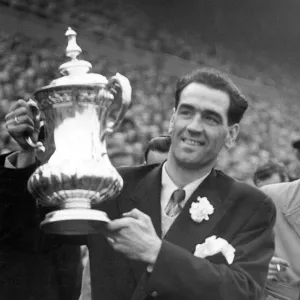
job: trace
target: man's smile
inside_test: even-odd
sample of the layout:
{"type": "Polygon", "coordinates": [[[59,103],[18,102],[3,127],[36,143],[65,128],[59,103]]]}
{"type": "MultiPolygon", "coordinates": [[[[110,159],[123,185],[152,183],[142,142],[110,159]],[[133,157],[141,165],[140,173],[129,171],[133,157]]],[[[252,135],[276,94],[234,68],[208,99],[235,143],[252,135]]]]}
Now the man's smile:
{"type": "Polygon", "coordinates": [[[186,144],[192,146],[201,146],[205,145],[205,142],[203,141],[199,141],[194,139],[188,138],[182,138],[181,140],[186,144]]]}

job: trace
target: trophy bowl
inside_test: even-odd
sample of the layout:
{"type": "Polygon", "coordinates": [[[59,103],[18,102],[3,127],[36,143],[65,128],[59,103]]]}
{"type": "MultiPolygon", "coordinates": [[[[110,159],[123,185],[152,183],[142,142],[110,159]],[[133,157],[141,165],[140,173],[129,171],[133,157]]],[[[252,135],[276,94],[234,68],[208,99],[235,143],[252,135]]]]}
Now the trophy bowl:
{"type": "Polygon", "coordinates": [[[34,113],[43,115],[45,124],[45,138],[43,142],[34,143],[30,137],[26,138],[28,144],[46,152],[45,157],[50,157],[39,166],[28,180],[28,190],[37,201],[38,205],[53,207],[53,211],[47,214],[40,227],[47,233],[66,235],[87,235],[101,232],[104,224],[110,220],[104,211],[92,208],[105,201],[109,201],[118,195],[122,188],[123,182],[121,177],[111,163],[107,154],[105,138],[107,134],[113,132],[121,122],[131,102],[131,87],[128,79],[118,73],[109,79],[100,74],[88,73],[92,67],[89,62],[76,59],[81,50],[76,41],[76,34],[70,27],[66,33],[68,44],[65,54],[72,59],[59,67],[63,77],[54,80],[47,86],[41,88],[35,92],[34,97],[36,101],[30,100],[30,104],[34,113]],[[52,153],[47,156],[47,151],[52,153]]]}

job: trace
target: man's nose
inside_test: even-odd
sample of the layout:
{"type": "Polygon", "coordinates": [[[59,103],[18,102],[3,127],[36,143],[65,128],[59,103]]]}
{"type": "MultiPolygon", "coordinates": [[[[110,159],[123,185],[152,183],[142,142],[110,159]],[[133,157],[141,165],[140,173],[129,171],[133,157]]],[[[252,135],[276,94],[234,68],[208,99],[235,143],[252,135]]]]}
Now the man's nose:
{"type": "Polygon", "coordinates": [[[189,130],[191,132],[197,133],[201,133],[203,130],[203,124],[201,116],[195,116],[189,123],[187,126],[187,130],[189,130]]]}

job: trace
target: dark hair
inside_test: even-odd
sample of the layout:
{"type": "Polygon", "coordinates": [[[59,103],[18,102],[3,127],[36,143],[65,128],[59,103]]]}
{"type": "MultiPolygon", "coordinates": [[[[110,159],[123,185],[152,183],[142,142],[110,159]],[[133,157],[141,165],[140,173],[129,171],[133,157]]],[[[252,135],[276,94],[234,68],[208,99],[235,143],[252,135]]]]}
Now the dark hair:
{"type": "Polygon", "coordinates": [[[300,150],[300,140],[299,139],[292,142],[292,147],[295,149],[300,150]]]}
{"type": "Polygon", "coordinates": [[[211,88],[222,91],[228,94],[230,101],[228,112],[228,119],[229,125],[239,123],[242,118],[244,113],[248,107],[248,103],[245,97],[232,81],[225,75],[214,69],[210,69],[205,68],[201,69],[198,69],[193,72],[182,77],[177,81],[175,93],[175,109],[177,109],[179,102],[181,93],[185,87],[192,83],[199,83],[211,88]]]}
{"type": "Polygon", "coordinates": [[[163,153],[167,153],[169,151],[171,143],[171,137],[167,135],[162,135],[158,137],[156,137],[154,138],[149,141],[145,149],[144,154],[145,161],[147,161],[147,157],[149,152],[151,151],[155,151],[163,153]]]}
{"type": "Polygon", "coordinates": [[[274,161],[269,161],[269,162],[263,165],[258,167],[253,176],[253,180],[256,186],[259,181],[268,179],[269,178],[274,174],[278,174],[282,183],[283,182],[289,181],[289,178],[288,173],[285,167],[281,163],[274,161]]]}

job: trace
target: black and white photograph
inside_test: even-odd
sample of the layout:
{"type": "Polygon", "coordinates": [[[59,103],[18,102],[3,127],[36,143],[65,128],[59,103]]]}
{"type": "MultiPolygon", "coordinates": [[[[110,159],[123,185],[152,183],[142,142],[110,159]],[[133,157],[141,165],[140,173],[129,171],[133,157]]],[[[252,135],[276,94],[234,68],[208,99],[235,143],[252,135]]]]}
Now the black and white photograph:
{"type": "Polygon", "coordinates": [[[300,1],[293,0],[0,0],[0,300],[300,300],[300,17],[300,1]]]}

